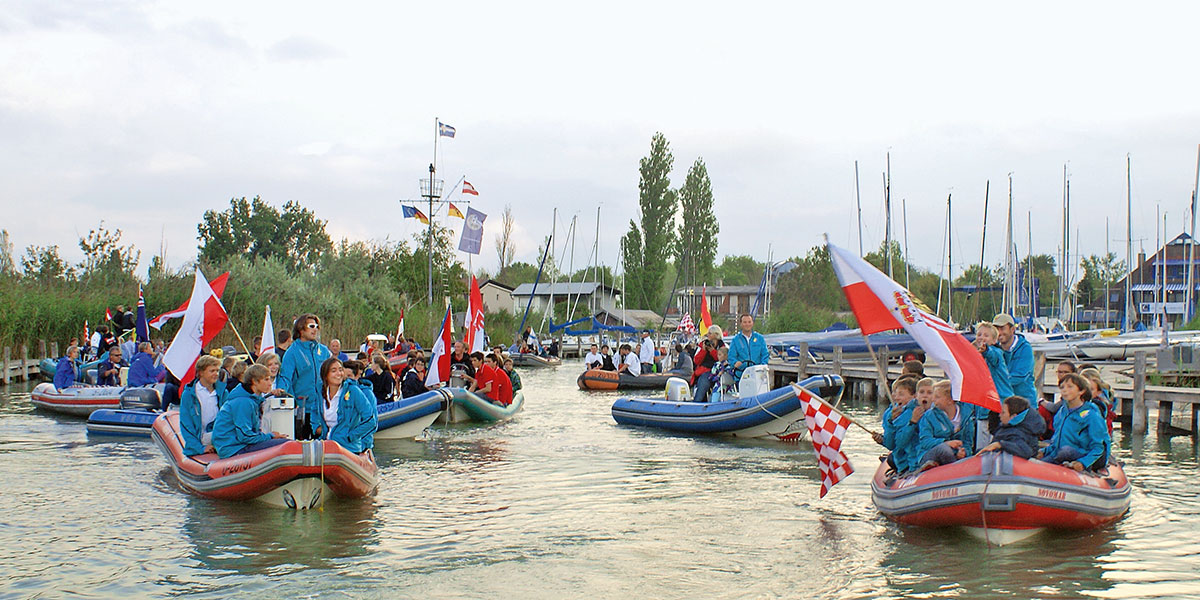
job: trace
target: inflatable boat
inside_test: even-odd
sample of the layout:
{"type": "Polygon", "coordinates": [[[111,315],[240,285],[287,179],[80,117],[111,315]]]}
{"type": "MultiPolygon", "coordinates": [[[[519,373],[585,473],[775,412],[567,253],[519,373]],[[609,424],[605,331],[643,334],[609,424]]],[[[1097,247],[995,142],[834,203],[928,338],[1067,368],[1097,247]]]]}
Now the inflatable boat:
{"type": "Polygon", "coordinates": [[[622,374],[615,371],[608,371],[597,369],[592,369],[584,372],[577,379],[577,384],[581,390],[597,390],[601,391],[624,390],[643,390],[648,389],[663,390],[668,380],[679,375],[670,373],[660,373],[637,375],[622,374]]]}
{"type": "Polygon", "coordinates": [[[408,366],[408,354],[395,354],[388,358],[390,371],[398,375],[402,375],[408,366]]]}
{"type": "Polygon", "coordinates": [[[395,439],[412,438],[419,435],[428,427],[433,424],[442,411],[447,395],[439,390],[433,390],[415,396],[377,405],[378,430],[375,435],[375,439],[395,439]]]}
{"type": "Polygon", "coordinates": [[[1082,472],[1035,460],[1025,460],[1003,452],[991,452],[906,476],[889,476],[887,463],[881,463],[872,482],[872,498],[879,511],[894,522],[925,527],[964,527],[972,534],[998,545],[1019,541],[1046,529],[1082,530],[1106,526],[1117,520],[1128,510],[1131,500],[1131,487],[1121,467],[1113,463],[1100,473],[1082,472]]]}
{"type": "Polygon", "coordinates": [[[510,357],[513,361],[514,367],[552,367],[561,365],[561,359],[553,356],[545,356],[545,357],[530,353],[517,353],[510,354],[510,357]]]}
{"type": "Polygon", "coordinates": [[[205,497],[226,500],[258,500],[274,506],[298,509],[315,508],[334,496],[342,498],[362,498],[372,493],[378,485],[379,473],[371,450],[356,456],[332,440],[292,441],[259,451],[222,459],[215,454],[204,454],[192,457],[184,456],[179,429],[179,411],[169,411],[156,418],[152,430],[152,438],[168,460],[181,485],[191,492],[205,497]]]}
{"type": "Polygon", "coordinates": [[[100,409],[92,412],[88,419],[86,428],[89,435],[139,437],[150,438],[151,430],[155,419],[162,414],[159,410],[161,406],[160,386],[151,387],[127,388],[121,393],[119,409],[100,409]]]}
{"type": "MultiPolygon", "coordinates": [[[[790,385],[750,396],[709,403],[655,399],[621,398],[614,403],[611,410],[613,418],[618,424],[651,427],[686,433],[713,434],[744,438],[770,438],[791,441],[799,437],[789,426],[804,419],[804,405],[790,385]]],[[[845,386],[842,377],[835,375],[821,375],[806,379],[798,384],[836,404],[845,386]]]]}
{"type": "Polygon", "coordinates": [[[464,388],[458,387],[438,389],[446,397],[443,405],[444,411],[438,418],[438,422],[447,423],[480,422],[487,423],[507,420],[523,409],[524,396],[521,391],[515,392],[511,404],[507,406],[501,406],[464,388]]]}
{"type": "Polygon", "coordinates": [[[126,388],[105,386],[74,386],[59,391],[52,383],[44,382],[37,385],[31,393],[31,401],[36,407],[65,414],[80,416],[88,416],[93,412],[100,409],[115,409],[120,408],[121,393],[126,388]]]}

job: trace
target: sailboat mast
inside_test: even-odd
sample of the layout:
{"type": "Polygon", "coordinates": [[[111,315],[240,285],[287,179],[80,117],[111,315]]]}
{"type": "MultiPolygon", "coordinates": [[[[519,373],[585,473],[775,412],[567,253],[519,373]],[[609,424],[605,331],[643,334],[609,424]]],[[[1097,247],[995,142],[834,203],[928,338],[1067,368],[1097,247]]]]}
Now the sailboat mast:
{"type": "Polygon", "coordinates": [[[1193,315],[1193,300],[1195,289],[1193,269],[1195,246],[1196,213],[1198,198],[1200,194],[1200,146],[1198,146],[1196,176],[1195,185],[1192,196],[1189,237],[1191,238],[1186,246],[1187,250],[1187,266],[1184,322],[1191,322],[1193,315]]]}
{"type": "Polygon", "coordinates": [[[889,277],[894,279],[892,259],[890,248],[892,236],[891,233],[891,216],[890,193],[888,182],[890,177],[886,171],[883,175],[884,191],[885,217],[885,237],[884,250],[887,268],[889,277]]]}
{"type": "MultiPolygon", "coordinates": [[[[974,312],[978,315],[978,309],[982,293],[985,258],[987,223],[988,210],[990,191],[990,179],[985,182],[985,196],[982,225],[980,251],[980,257],[978,265],[978,271],[977,286],[975,292],[975,297],[974,312]]],[[[1004,288],[1005,300],[1007,296],[1007,285],[1004,288]]],[[[1001,304],[1004,305],[1003,299],[1001,304]]]]}
{"type": "Polygon", "coordinates": [[[858,231],[859,257],[863,257],[862,217],[861,199],[859,181],[859,169],[858,162],[856,159],[854,163],[855,171],[855,190],[857,211],[858,231]]]}
{"type": "Polygon", "coordinates": [[[907,234],[907,222],[906,199],[902,199],[902,221],[904,229],[904,235],[903,240],[904,242],[903,257],[905,264],[905,287],[909,289],[910,285],[909,277],[910,275],[907,234]]]}
{"type": "Polygon", "coordinates": [[[948,194],[947,203],[947,275],[947,322],[953,325],[952,308],[953,263],[952,258],[952,228],[951,195],[948,194]]]}
{"type": "Polygon", "coordinates": [[[1105,271],[1104,275],[1105,279],[1105,328],[1109,328],[1110,282],[1111,273],[1108,270],[1111,253],[1109,246],[1110,242],[1109,225],[1109,220],[1106,216],[1105,239],[1105,271]]]}
{"type": "Polygon", "coordinates": [[[1127,271],[1125,282],[1124,326],[1122,331],[1129,331],[1132,327],[1130,312],[1132,309],[1131,278],[1132,268],[1132,257],[1131,196],[1131,159],[1129,154],[1127,154],[1127,259],[1126,263],[1127,271]]]}

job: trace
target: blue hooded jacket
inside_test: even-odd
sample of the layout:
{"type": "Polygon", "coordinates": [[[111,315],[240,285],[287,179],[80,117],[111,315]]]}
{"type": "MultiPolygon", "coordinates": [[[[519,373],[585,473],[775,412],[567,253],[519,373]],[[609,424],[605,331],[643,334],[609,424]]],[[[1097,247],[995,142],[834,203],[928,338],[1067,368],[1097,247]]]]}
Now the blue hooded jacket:
{"type": "Polygon", "coordinates": [[[993,436],[993,441],[999,443],[1002,451],[1022,458],[1029,459],[1036,453],[1039,438],[1045,430],[1045,422],[1035,408],[1029,408],[1013,416],[1007,424],[1001,423],[993,436]]]}
{"type": "Polygon", "coordinates": [[[320,412],[321,390],[322,385],[319,374],[321,364],[331,357],[331,351],[324,345],[315,341],[298,340],[293,342],[284,354],[275,384],[278,388],[284,390],[297,399],[297,404],[303,406],[309,417],[309,423],[316,423],[316,414],[320,412]]]}
{"type": "Polygon", "coordinates": [[[148,353],[142,352],[138,352],[133,358],[128,378],[128,387],[139,387],[157,383],[159,377],[165,373],[165,367],[154,365],[154,356],[148,353]]]}
{"type": "MultiPolygon", "coordinates": [[[[1000,399],[1004,399],[1014,395],[1010,373],[1005,358],[1005,353],[997,346],[992,345],[985,348],[982,354],[987,365],[995,387],[1000,399]]],[[[1035,398],[1025,398],[1033,402],[1035,398]]]]}
{"type": "Polygon", "coordinates": [[[1056,414],[1054,420],[1054,434],[1049,445],[1044,450],[1043,457],[1053,457],[1063,446],[1070,446],[1085,454],[1077,461],[1089,468],[1103,457],[1108,456],[1111,440],[1107,432],[1107,426],[1101,412],[1093,402],[1086,401],[1073,410],[1065,404],[1056,414]]]}
{"type": "Polygon", "coordinates": [[[955,439],[960,440],[967,455],[973,454],[975,435],[975,416],[970,404],[958,403],[958,409],[961,415],[960,420],[960,429],[955,431],[950,417],[942,410],[931,406],[922,416],[918,424],[918,439],[915,460],[919,461],[929,450],[943,442],[955,439]]]}
{"type": "Polygon", "coordinates": [[[911,422],[912,414],[919,402],[914,398],[897,411],[894,404],[885,408],[882,417],[884,446],[892,451],[892,456],[898,472],[902,473],[916,468],[920,456],[914,456],[918,431],[918,425],[911,422]]]}
{"type": "Polygon", "coordinates": [[[337,442],[349,451],[357,454],[373,447],[373,435],[377,429],[377,409],[373,394],[357,381],[348,379],[344,381],[337,394],[338,407],[337,411],[338,419],[331,432],[326,425],[323,410],[318,409],[316,420],[312,421],[314,432],[319,426],[323,437],[337,442]]]}
{"type": "Polygon", "coordinates": [[[261,415],[260,405],[263,399],[260,395],[250,393],[243,385],[237,385],[228,392],[224,404],[220,409],[213,425],[213,444],[220,458],[229,458],[247,446],[272,439],[271,433],[262,432],[260,427],[261,415]]]}
{"type": "Polygon", "coordinates": [[[1034,380],[1034,360],[1032,347],[1022,334],[1014,334],[1013,346],[1008,350],[1003,350],[1008,371],[1013,395],[1020,396],[1028,400],[1033,404],[1039,400],[1034,380]]]}
{"type": "MultiPolygon", "coordinates": [[[[202,429],[201,424],[202,417],[201,408],[195,389],[198,382],[194,381],[183,388],[180,397],[180,411],[179,421],[181,434],[184,444],[184,455],[193,456],[204,453],[204,446],[201,440],[204,431],[213,431],[215,422],[209,423],[207,427],[202,429]]],[[[224,382],[216,381],[214,388],[219,409],[225,404],[227,392],[224,382]]]]}
{"type": "Polygon", "coordinates": [[[741,368],[734,368],[734,380],[736,385],[746,368],[753,365],[766,365],[768,361],[768,353],[764,337],[756,331],[752,332],[749,342],[740,331],[733,336],[729,346],[728,364],[732,366],[739,361],[743,363],[741,368]]]}
{"type": "Polygon", "coordinates": [[[60,390],[68,388],[77,383],[77,374],[75,362],[65,356],[60,358],[57,364],[53,382],[55,387],[60,390]]]}

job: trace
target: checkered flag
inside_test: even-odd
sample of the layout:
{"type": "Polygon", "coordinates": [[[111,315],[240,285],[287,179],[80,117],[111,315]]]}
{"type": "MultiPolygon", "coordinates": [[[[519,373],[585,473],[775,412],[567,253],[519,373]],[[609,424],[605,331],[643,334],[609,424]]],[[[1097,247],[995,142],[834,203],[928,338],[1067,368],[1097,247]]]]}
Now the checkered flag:
{"type": "Polygon", "coordinates": [[[696,328],[690,315],[685,313],[681,319],[677,328],[677,331],[681,331],[687,334],[692,335],[696,333],[696,328]]]}
{"type": "Polygon", "coordinates": [[[843,440],[852,420],[840,413],[818,396],[799,386],[793,386],[794,391],[804,404],[805,410],[805,419],[818,461],[822,477],[820,495],[822,499],[834,485],[855,471],[848,458],[840,449],[843,440]]]}

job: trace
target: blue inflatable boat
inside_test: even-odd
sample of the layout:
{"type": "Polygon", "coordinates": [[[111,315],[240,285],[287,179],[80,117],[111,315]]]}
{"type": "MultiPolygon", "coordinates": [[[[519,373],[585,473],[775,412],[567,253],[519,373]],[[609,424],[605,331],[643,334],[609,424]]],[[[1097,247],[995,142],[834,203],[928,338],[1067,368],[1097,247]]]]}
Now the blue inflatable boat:
{"type": "MultiPolygon", "coordinates": [[[[681,402],[640,398],[623,398],[616,401],[611,410],[614,419],[618,424],[651,427],[686,433],[711,434],[743,438],[767,438],[793,440],[799,437],[791,424],[804,420],[804,407],[790,385],[754,396],[709,403],[681,402]]],[[[802,386],[835,404],[844,390],[843,379],[837,375],[819,375],[798,382],[802,386]]]]}
{"type": "Polygon", "coordinates": [[[413,438],[420,434],[436,420],[443,410],[443,403],[448,401],[449,395],[441,390],[433,390],[415,396],[377,405],[378,432],[374,435],[376,439],[394,439],[413,438]]]}
{"type": "Polygon", "coordinates": [[[89,435],[99,435],[150,438],[154,421],[161,413],[160,386],[127,388],[121,392],[120,408],[96,410],[90,414],[86,427],[89,435]]]}

